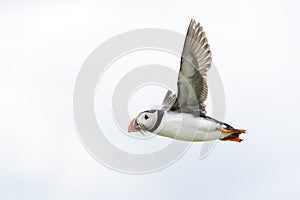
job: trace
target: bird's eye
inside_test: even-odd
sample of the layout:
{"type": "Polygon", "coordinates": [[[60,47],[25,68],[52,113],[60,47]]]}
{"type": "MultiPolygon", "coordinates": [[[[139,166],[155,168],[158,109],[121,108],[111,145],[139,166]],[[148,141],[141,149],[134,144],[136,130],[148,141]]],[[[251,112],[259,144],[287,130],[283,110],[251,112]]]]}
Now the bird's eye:
{"type": "Polygon", "coordinates": [[[150,116],[146,115],[144,116],[145,120],[149,119],[149,117],[150,116]]]}

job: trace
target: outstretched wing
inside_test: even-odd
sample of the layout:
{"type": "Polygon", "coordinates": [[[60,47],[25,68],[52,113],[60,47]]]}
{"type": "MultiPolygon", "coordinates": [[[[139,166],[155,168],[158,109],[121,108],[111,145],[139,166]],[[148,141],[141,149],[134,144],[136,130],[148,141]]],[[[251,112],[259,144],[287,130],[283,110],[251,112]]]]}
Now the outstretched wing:
{"type": "Polygon", "coordinates": [[[177,85],[178,91],[176,100],[172,106],[171,105],[170,111],[182,112],[187,113],[192,113],[196,115],[206,115],[205,105],[204,103],[207,98],[208,94],[207,80],[207,72],[211,66],[211,53],[209,45],[206,37],[202,27],[199,23],[197,23],[192,19],[189,26],[185,40],[184,46],[181,58],[181,65],[178,78],[177,85]]]}

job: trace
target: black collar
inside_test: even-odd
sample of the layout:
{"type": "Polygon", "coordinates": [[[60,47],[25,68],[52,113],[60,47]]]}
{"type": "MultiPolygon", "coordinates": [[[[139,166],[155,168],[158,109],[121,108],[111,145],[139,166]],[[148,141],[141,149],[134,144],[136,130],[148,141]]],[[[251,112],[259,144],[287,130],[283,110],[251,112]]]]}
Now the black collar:
{"type": "Polygon", "coordinates": [[[154,126],[155,127],[150,128],[152,129],[146,130],[153,133],[159,126],[160,125],[165,111],[163,110],[154,110],[157,111],[157,120],[154,126]]]}

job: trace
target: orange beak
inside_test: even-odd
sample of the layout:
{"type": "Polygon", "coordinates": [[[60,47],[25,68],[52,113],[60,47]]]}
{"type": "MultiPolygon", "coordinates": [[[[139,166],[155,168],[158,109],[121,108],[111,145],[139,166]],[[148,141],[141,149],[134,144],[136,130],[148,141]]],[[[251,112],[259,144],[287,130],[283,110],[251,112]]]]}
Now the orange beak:
{"type": "Polygon", "coordinates": [[[133,118],[130,122],[129,126],[128,127],[128,132],[136,132],[140,130],[136,129],[134,123],[135,125],[136,118],[133,118]]]}

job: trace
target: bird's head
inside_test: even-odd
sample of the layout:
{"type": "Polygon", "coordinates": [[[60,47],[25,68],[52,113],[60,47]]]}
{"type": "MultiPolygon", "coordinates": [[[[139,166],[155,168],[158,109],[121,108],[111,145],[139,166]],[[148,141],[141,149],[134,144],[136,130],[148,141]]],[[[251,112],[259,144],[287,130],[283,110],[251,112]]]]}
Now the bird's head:
{"type": "Polygon", "coordinates": [[[156,110],[148,110],[150,111],[145,111],[140,113],[137,117],[132,119],[128,127],[128,132],[138,132],[138,131],[143,133],[145,131],[150,131],[155,125],[157,121],[158,115],[158,111],[156,110]]]}

